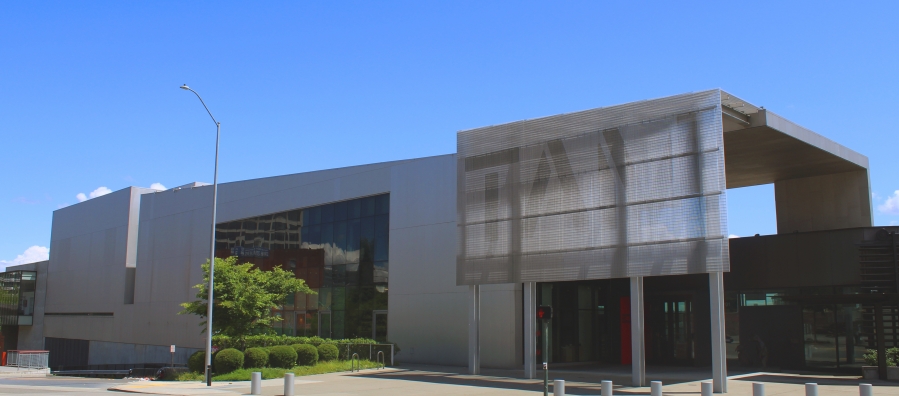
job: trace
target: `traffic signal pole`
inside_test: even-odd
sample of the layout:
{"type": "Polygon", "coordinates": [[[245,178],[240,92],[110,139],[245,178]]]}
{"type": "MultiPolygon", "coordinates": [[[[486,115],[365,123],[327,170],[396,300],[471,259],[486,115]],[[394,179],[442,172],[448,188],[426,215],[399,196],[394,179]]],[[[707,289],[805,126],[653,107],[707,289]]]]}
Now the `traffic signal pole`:
{"type": "Polygon", "coordinates": [[[543,336],[544,338],[542,347],[544,379],[544,396],[548,396],[548,355],[547,351],[548,345],[548,319],[542,320],[543,324],[543,336]]]}

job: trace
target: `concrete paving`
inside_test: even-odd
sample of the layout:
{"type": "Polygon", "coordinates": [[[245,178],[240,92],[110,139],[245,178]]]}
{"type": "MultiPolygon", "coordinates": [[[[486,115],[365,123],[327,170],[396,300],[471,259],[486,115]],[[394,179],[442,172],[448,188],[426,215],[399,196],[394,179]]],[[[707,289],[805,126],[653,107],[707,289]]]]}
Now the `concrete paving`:
{"type": "MultiPolygon", "coordinates": [[[[296,395],[358,395],[362,396],[399,395],[482,395],[486,396],[523,395],[534,395],[542,392],[542,380],[531,380],[495,374],[503,370],[486,370],[490,374],[474,376],[459,373],[461,368],[446,369],[433,366],[419,366],[412,368],[396,368],[380,370],[366,370],[356,373],[336,373],[302,377],[295,380],[296,395]]],[[[858,383],[873,383],[875,396],[899,396],[899,382],[865,381],[849,376],[810,375],[772,373],[748,373],[732,376],[728,382],[729,395],[752,395],[752,382],[765,382],[767,396],[805,396],[805,382],[819,383],[819,396],[858,396],[858,383]]],[[[215,383],[210,389],[200,382],[142,382],[112,386],[109,390],[160,395],[240,395],[249,393],[249,382],[215,383]]],[[[578,376],[576,370],[558,370],[550,377],[566,379],[566,395],[599,395],[601,386],[596,373],[582,373],[578,376]]],[[[703,372],[684,368],[681,372],[665,370],[669,376],[690,380],[678,382],[676,378],[664,386],[663,393],[667,396],[700,395],[700,381],[689,379],[703,372]]],[[[283,379],[263,380],[263,396],[283,395],[283,379]]],[[[616,385],[614,393],[624,395],[650,395],[649,387],[631,387],[616,385]]],[[[605,375],[613,379],[616,370],[605,375]]]]}

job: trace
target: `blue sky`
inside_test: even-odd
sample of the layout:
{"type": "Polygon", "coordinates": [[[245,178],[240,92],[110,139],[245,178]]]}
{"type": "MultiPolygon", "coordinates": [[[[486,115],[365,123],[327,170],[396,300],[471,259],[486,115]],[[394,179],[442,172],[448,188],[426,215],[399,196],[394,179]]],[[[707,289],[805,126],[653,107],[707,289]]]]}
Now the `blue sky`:
{"type": "MultiPolygon", "coordinates": [[[[0,120],[5,170],[0,176],[0,265],[23,262],[47,253],[53,210],[104,191],[159,183],[167,187],[212,179],[214,127],[195,97],[177,87],[185,83],[199,91],[222,124],[221,181],[228,181],[455,152],[455,132],[470,128],[718,87],[773,111],[869,157],[876,225],[899,224],[899,188],[895,117],[899,96],[898,2],[761,2],[725,4],[718,2],[481,2],[471,1],[345,2],[91,2],[7,2],[0,13],[0,120]]],[[[728,192],[730,234],[775,233],[773,187],[760,186],[728,192]]]]}

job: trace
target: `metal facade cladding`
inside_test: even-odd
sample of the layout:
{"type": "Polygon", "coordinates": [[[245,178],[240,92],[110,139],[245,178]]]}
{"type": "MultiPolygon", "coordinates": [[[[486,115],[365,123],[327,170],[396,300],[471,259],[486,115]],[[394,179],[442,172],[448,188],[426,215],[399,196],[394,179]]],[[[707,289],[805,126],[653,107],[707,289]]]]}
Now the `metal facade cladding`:
{"type": "Polygon", "coordinates": [[[724,156],[720,90],[712,90],[458,132],[457,191],[457,285],[560,281],[703,273],[729,271],[726,217],[724,156]]]}

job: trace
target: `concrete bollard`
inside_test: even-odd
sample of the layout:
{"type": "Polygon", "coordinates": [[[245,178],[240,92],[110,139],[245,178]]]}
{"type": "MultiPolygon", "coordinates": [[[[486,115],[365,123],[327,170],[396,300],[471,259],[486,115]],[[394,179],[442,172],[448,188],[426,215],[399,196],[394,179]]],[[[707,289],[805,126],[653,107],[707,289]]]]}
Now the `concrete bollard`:
{"type": "Polygon", "coordinates": [[[808,396],[818,396],[818,387],[817,383],[806,383],[805,386],[805,395],[808,396]]]}
{"type": "Polygon", "coordinates": [[[601,384],[601,396],[613,396],[613,382],[611,381],[602,381],[601,384]]]}
{"type": "Polygon", "coordinates": [[[251,372],[251,384],[250,395],[262,395],[261,382],[262,377],[261,376],[261,372],[251,372]]]}
{"type": "Polygon", "coordinates": [[[660,381],[651,381],[651,396],[661,396],[663,395],[662,390],[663,383],[660,381]]]}
{"type": "Polygon", "coordinates": [[[752,395],[755,396],[765,396],[765,384],[763,383],[757,382],[753,382],[752,385],[752,395]]]}
{"type": "Polygon", "coordinates": [[[872,384],[859,384],[859,395],[862,396],[873,396],[873,388],[872,384]]]}
{"type": "Polygon", "coordinates": [[[708,381],[704,382],[701,382],[701,396],[713,396],[713,383],[708,381]]]}
{"type": "Polygon", "coordinates": [[[553,381],[553,395],[556,396],[565,396],[565,382],[566,381],[557,379],[553,381]]]}
{"type": "Polygon", "coordinates": [[[294,389],[295,383],[294,379],[295,377],[294,373],[286,373],[284,377],[284,396],[294,396],[295,394],[294,389]]]}

